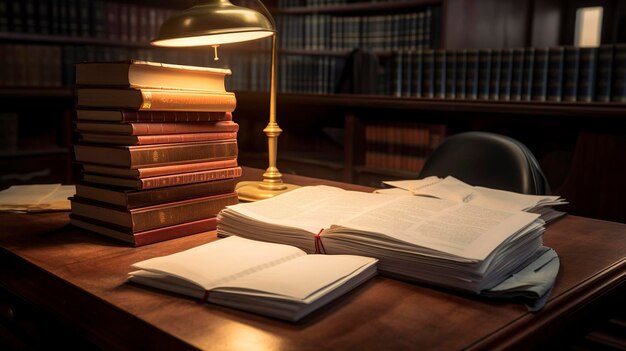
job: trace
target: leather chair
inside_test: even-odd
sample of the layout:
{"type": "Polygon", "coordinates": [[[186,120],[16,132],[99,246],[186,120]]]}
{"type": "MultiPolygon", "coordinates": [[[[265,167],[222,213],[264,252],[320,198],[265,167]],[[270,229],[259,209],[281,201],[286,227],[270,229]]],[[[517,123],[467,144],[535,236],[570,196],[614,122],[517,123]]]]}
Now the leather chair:
{"type": "Polygon", "coordinates": [[[481,186],[527,194],[550,194],[550,188],[548,182],[541,169],[537,160],[528,148],[520,142],[512,138],[502,135],[493,133],[472,131],[453,135],[445,139],[433,152],[426,161],[420,173],[420,178],[431,176],[445,177],[450,175],[473,186],[481,186]]]}

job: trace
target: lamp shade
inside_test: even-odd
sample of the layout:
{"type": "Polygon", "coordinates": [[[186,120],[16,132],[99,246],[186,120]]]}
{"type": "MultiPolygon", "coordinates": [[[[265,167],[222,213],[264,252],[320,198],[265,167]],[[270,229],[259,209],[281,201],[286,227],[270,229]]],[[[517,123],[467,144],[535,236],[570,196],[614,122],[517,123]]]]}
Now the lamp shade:
{"type": "Polygon", "coordinates": [[[273,35],[275,28],[273,22],[261,13],[251,9],[233,5],[229,0],[212,0],[202,2],[169,18],[162,24],[158,37],[150,43],[155,46],[178,47],[203,46],[226,44],[259,39],[273,35]]]}

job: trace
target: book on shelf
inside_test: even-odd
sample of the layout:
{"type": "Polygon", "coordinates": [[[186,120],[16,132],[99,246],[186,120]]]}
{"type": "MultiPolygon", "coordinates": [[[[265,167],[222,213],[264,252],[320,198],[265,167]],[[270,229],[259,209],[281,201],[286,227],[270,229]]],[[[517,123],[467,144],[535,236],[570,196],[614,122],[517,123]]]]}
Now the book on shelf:
{"type": "Polygon", "coordinates": [[[180,122],[146,123],[140,122],[120,123],[98,122],[86,122],[76,121],[76,130],[82,133],[105,133],[129,135],[155,135],[174,134],[197,133],[210,133],[237,132],[239,129],[239,125],[232,121],[204,122],[180,122]]]}
{"type": "Polygon", "coordinates": [[[511,91],[513,68],[513,49],[502,49],[501,52],[500,62],[499,87],[498,95],[497,99],[500,100],[507,101],[511,100],[511,91]]]}
{"type": "Polygon", "coordinates": [[[466,51],[465,91],[465,99],[477,99],[478,97],[479,66],[479,53],[477,49],[470,49],[466,51]]]}
{"type": "Polygon", "coordinates": [[[95,109],[76,109],[76,121],[100,121],[128,123],[135,122],[205,122],[228,121],[232,120],[232,112],[188,111],[158,111],[146,110],[140,111],[136,110],[122,109],[101,110],[95,109]]]}
{"type": "Polygon", "coordinates": [[[85,108],[93,107],[100,108],[111,108],[145,110],[174,111],[219,111],[232,112],[236,106],[236,98],[234,93],[230,92],[195,91],[152,89],[145,88],[139,89],[130,89],[94,88],[80,88],[76,89],[78,108],[85,108]]]}
{"type": "Polygon", "coordinates": [[[212,181],[231,178],[237,178],[242,175],[242,171],[241,167],[230,167],[228,168],[207,170],[203,171],[190,172],[133,179],[96,174],[84,173],[82,179],[87,182],[128,188],[140,190],[167,187],[177,185],[212,181]]]}
{"type": "Polygon", "coordinates": [[[85,199],[75,196],[70,199],[72,214],[124,228],[132,233],[140,232],[208,218],[215,217],[220,210],[226,206],[235,204],[239,201],[235,192],[190,199],[143,207],[129,209],[121,206],[115,206],[102,202],[85,199]]]}
{"type": "Polygon", "coordinates": [[[293,246],[263,242],[236,237],[215,240],[188,250],[165,256],[156,257],[132,264],[131,268],[136,270],[129,272],[128,281],[139,284],[189,296],[208,303],[230,307],[288,321],[297,321],[364,283],[376,275],[376,259],[353,255],[308,255],[303,251],[293,246]]]}
{"type": "Polygon", "coordinates": [[[500,96],[501,82],[501,75],[503,72],[502,68],[503,60],[503,54],[504,50],[492,50],[490,79],[489,88],[489,100],[498,100],[500,96]]]}
{"type": "Polygon", "coordinates": [[[563,90],[564,82],[563,75],[565,66],[564,62],[565,56],[565,47],[551,47],[549,50],[548,56],[549,64],[548,62],[547,84],[546,97],[548,101],[561,101],[564,95],[563,90]]]}
{"type": "Polygon", "coordinates": [[[478,72],[477,95],[477,99],[488,100],[490,96],[490,90],[491,76],[492,64],[493,50],[489,49],[480,49],[478,52],[478,72]]]}
{"type": "Polygon", "coordinates": [[[533,84],[535,56],[535,48],[529,47],[523,48],[523,62],[521,86],[521,100],[526,101],[531,101],[533,93],[533,84]]]}
{"type": "Polygon", "coordinates": [[[580,52],[580,48],[573,46],[566,46],[564,49],[563,67],[562,101],[572,102],[577,100],[578,90],[579,61],[580,52]]]}
{"type": "Polygon", "coordinates": [[[213,161],[188,163],[182,164],[161,166],[149,167],[142,167],[134,169],[93,164],[86,163],[82,163],[83,172],[94,174],[107,175],[116,177],[137,179],[167,175],[177,174],[228,168],[237,167],[238,163],[236,158],[217,160],[213,161]]]}
{"type": "Polygon", "coordinates": [[[78,197],[90,200],[102,202],[116,206],[130,208],[143,207],[163,203],[179,201],[189,199],[196,197],[203,197],[227,193],[232,193],[235,189],[235,182],[233,178],[219,180],[179,185],[167,187],[157,188],[146,190],[137,190],[120,187],[107,186],[82,182],[77,184],[75,193],[78,197]]]}
{"type": "Polygon", "coordinates": [[[225,76],[231,74],[230,69],[215,68],[183,65],[134,60],[124,61],[92,62],[82,62],[75,65],[77,86],[102,86],[136,88],[142,88],[207,91],[225,92],[225,76]]]}
{"type": "Polygon", "coordinates": [[[617,44],[614,48],[614,63],[612,84],[611,95],[611,101],[616,102],[626,102],[626,44],[617,44]]]}
{"type": "Polygon", "coordinates": [[[181,143],[205,141],[235,140],[237,137],[237,132],[220,132],[198,133],[169,134],[151,135],[118,135],[107,133],[96,133],[82,132],[79,137],[79,141],[85,143],[115,144],[116,145],[143,145],[164,144],[181,143]]]}
{"type": "Polygon", "coordinates": [[[534,213],[493,209],[467,203],[419,196],[398,196],[348,191],[330,186],[308,186],[262,201],[228,206],[218,214],[218,235],[222,237],[239,236],[259,240],[293,245],[307,252],[323,252],[329,254],[354,254],[379,258],[378,268],[380,273],[394,277],[478,294],[499,284],[542,254],[543,221],[534,213]]]}
{"type": "Polygon", "coordinates": [[[189,222],[138,232],[132,232],[127,228],[100,221],[96,219],[84,217],[71,213],[69,216],[71,225],[123,242],[130,244],[136,247],[173,239],[209,231],[215,230],[217,223],[216,217],[211,217],[189,222]]]}
{"type": "Polygon", "coordinates": [[[579,65],[578,82],[577,101],[586,102],[591,102],[596,98],[594,93],[598,56],[598,48],[586,47],[581,47],[579,50],[579,65]]]}
{"type": "Polygon", "coordinates": [[[594,91],[595,89],[595,101],[606,102],[611,101],[611,85],[613,73],[614,51],[614,45],[602,45],[597,48],[597,65],[594,91]]]}
{"type": "Polygon", "coordinates": [[[203,162],[237,157],[238,151],[236,139],[226,141],[197,142],[189,143],[148,145],[126,146],[107,146],[80,144],[74,145],[75,160],[80,163],[91,163],[111,166],[137,168],[152,166],[159,166],[197,162],[203,162]]]}
{"type": "Polygon", "coordinates": [[[530,99],[534,101],[546,101],[547,97],[548,76],[549,66],[549,52],[548,48],[534,48],[534,56],[531,90],[531,95],[530,99]]]}

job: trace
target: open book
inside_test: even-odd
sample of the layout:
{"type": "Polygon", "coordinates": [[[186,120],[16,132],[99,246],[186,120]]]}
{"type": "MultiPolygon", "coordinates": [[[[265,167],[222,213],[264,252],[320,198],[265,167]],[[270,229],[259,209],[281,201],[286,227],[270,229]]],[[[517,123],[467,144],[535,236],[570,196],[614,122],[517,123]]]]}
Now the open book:
{"type": "Polygon", "coordinates": [[[132,267],[139,270],[129,273],[129,281],[194,297],[212,303],[249,311],[291,321],[296,321],[354,288],[376,275],[376,259],[367,257],[348,255],[307,255],[304,251],[292,246],[268,243],[236,237],[230,237],[196,247],[179,253],[150,259],[133,264],[132,267]]]}
{"type": "Polygon", "coordinates": [[[551,207],[568,203],[565,199],[554,195],[535,195],[523,194],[502,190],[470,185],[450,176],[442,178],[432,176],[421,179],[413,180],[387,181],[383,182],[393,188],[379,189],[373,192],[383,194],[427,196],[458,202],[463,202],[496,209],[525,211],[539,214],[546,223],[567,214],[564,212],[555,210],[551,207]]]}
{"type": "Polygon", "coordinates": [[[394,196],[350,191],[328,186],[303,187],[267,200],[228,206],[218,214],[218,236],[236,235],[253,239],[294,245],[308,252],[320,251],[330,254],[352,254],[379,258],[378,271],[386,275],[478,293],[496,286],[537,258],[541,253],[544,222],[532,213],[492,209],[467,203],[417,196],[394,196]]]}

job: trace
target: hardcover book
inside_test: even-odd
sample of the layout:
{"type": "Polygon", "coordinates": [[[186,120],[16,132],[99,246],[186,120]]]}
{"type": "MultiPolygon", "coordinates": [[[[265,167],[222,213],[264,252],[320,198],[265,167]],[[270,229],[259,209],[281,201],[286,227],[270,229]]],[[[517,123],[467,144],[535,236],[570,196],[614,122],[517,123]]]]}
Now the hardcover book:
{"type": "Polygon", "coordinates": [[[493,50],[489,49],[482,49],[478,51],[478,71],[477,98],[483,100],[489,99],[490,95],[491,71],[493,67],[492,64],[493,50]]]}
{"type": "Polygon", "coordinates": [[[216,217],[212,217],[165,227],[134,233],[126,228],[121,227],[89,218],[84,217],[70,213],[70,224],[83,229],[124,242],[136,247],[155,243],[204,232],[215,230],[217,223],[216,217]]]}
{"type": "Polygon", "coordinates": [[[562,101],[577,101],[578,89],[579,61],[580,49],[571,45],[564,48],[564,58],[563,62],[564,66],[563,73],[563,84],[562,101]]]}
{"type": "Polygon", "coordinates": [[[107,186],[85,183],[76,184],[76,194],[78,197],[90,200],[104,202],[116,206],[130,208],[142,207],[164,203],[184,200],[195,198],[234,192],[235,188],[235,183],[233,178],[219,180],[188,184],[145,190],[135,190],[119,187],[107,186]]]}
{"type": "Polygon", "coordinates": [[[611,83],[613,75],[614,51],[614,45],[601,45],[597,50],[597,66],[595,84],[595,101],[606,102],[611,101],[611,83]]]}
{"type": "Polygon", "coordinates": [[[129,168],[117,167],[85,163],[82,164],[83,172],[88,173],[112,176],[116,177],[137,179],[176,174],[210,170],[237,167],[238,165],[236,158],[221,160],[189,163],[173,165],[149,167],[144,167],[133,169],[129,168]]]}
{"type": "Polygon", "coordinates": [[[128,123],[135,122],[205,122],[220,121],[228,121],[232,120],[232,112],[217,112],[195,111],[162,111],[142,110],[144,111],[117,109],[117,110],[77,109],[76,114],[77,121],[100,121],[128,123]]]}
{"type": "Polygon", "coordinates": [[[545,101],[547,98],[548,72],[549,62],[549,50],[546,48],[534,48],[534,57],[532,77],[532,86],[531,99],[535,101],[545,101]]]}
{"type": "Polygon", "coordinates": [[[611,95],[611,101],[616,102],[626,102],[626,45],[622,44],[619,44],[614,47],[614,64],[612,84],[611,95]]]}
{"type": "Polygon", "coordinates": [[[173,134],[196,133],[238,132],[239,126],[237,123],[230,121],[206,122],[199,123],[189,122],[171,123],[167,122],[159,123],[132,123],[82,122],[78,121],[75,128],[82,133],[106,133],[132,135],[154,135],[173,134]]]}
{"type": "Polygon", "coordinates": [[[127,61],[95,62],[76,63],[76,86],[103,86],[137,88],[170,89],[179,90],[200,90],[225,92],[225,76],[231,74],[230,69],[224,69],[162,63],[134,60],[127,61]]]}
{"type": "Polygon", "coordinates": [[[547,101],[561,101],[563,94],[563,79],[565,52],[564,47],[553,47],[549,48],[548,59],[549,60],[547,78],[547,101]]]}
{"type": "Polygon", "coordinates": [[[597,66],[598,48],[584,47],[580,48],[579,65],[578,86],[577,101],[586,102],[590,102],[594,100],[595,96],[595,85],[597,66]]]}
{"type": "Polygon", "coordinates": [[[120,167],[126,167],[134,169],[151,166],[158,166],[196,162],[202,162],[234,158],[238,155],[237,140],[230,140],[228,141],[200,142],[173,144],[142,145],[134,146],[105,146],[78,144],[74,146],[75,160],[80,163],[90,163],[120,167]]]}
{"type": "Polygon", "coordinates": [[[236,99],[234,93],[230,92],[218,92],[197,91],[149,89],[148,88],[136,89],[79,88],[77,91],[77,101],[79,108],[89,107],[104,108],[113,108],[143,110],[178,111],[221,111],[232,112],[236,106],[236,99]]]}
{"type": "Polygon", "coordinates": [[[499,91],[498,100],[507,101],[511,99],[511,87],[512,83],[513,63],[513,49],[502,49],[501,53],[500,64],[500,72],[499,91]]]}
{"type": "Polygon", "coordinates": [[[70,198],[72,214],[124,228],[130,233],[134,233],[195,221],[216,216],[218,212],[226,206],[235,204],[239,201],[235,192],[203,197],[168,203],[130,209],[125,207],[113,206],[107,203],[89,200],[75,196],[70,198]]]}
{"type": "Polygon", "coordinates": [[[477,99],[478,95],[479,68],[479,57],[478,50],[474,49],[466,50],[466,63],[465,98],[470,99],[477,99]]]}
{"type": "Polygon", "coordinates": [[[128,281],[189,296],[205,302],[234,308],[289,321],[297,321],[365,282],[376,275],[376,259],[353,255],[308,255],[303,251],[293,246],[262,242],[236,237],[231,237],[215,241],[181,252],[137,262],[130,267],[136,269],[129,273],[128,281]]]}
{"type": "Polygon", "coordinates": [[[82,132],[79,137],[79,141],[85,143],[113,144],[122,146],[141,145],[166,144],[179,143],[206,141],[217,141],[234,140],[238,137],[236,132],[220,132],[198,133],[169,134],[153,135],[119,135],[103,133],[96,133],[82,132]]]}
{"type": "Polygon", "coordinates": [[[123,187],[140,190],[141,189],[149,189],[173,186],[178,185],[212,181],[224,179],[241,177],[242,173],[241,167],[231,167],[231,168],[207,170],[203,171],[191,172],[134,179],[122,178],[102,175],[83,173],[83,181],[114,186],[123,187]]]}

